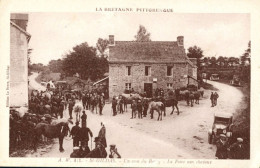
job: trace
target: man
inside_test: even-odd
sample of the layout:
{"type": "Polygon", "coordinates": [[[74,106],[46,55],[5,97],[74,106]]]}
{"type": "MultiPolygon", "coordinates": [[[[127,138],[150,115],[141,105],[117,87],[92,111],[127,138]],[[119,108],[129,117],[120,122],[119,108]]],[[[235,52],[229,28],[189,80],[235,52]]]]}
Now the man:
{"type": "Polygon", "coordinates": [[[90,95],[91,94],[87,93],[86,97],[86,101],[87,105],[86,103],[86,108],[87,110],[90,109],[90,95]]]}
{"type": "Polygon", "coordinates": [[[69,111],[70,119],[73,119],[72,114],[73,108],[75,104],[73,100],[71,99],[69,99],[69,111]]]}
{"type": "Polygon", "coordinates": [[[216,91],[214,94],[214,106],[218,105],[217,104],[217,100],[219,97],[218,93],[216,91]]]}
{"type": "Polygon", "coordinates": [[[117,145],[110,145],[110,153],[109,158],[121,158],[121,156],[118,152],[116,146],[117,145]]]}
{"type": "Polygon", "coordinates": [[[83,113],[81,117],[82,121],[82,127],[85,126],[86,126],[87,115],[86,115],[84,110],[83,109],[83,113]]]}
{"type": "Polygon", "coordinates": [[[90,135],[92,139],[93,135],[93,134],[91,130],[87,127],[83,125],[79,132],[80,133],[80,137],[81,145],[83,149],[84,150],[88,148],[89,135],[90,135]]]}
{"type": "Polygon", "coordinates": [[[116,97],[113,97],[112,104],[113,116],[117,115],[116,114],[116,110],[117,102],[115,98],[116,97]]]}
{"type": "Polygon", "coordinates": [[[106,136],[106,129],[103,123],[101,121],[101,128],[99,132],[98,137],[100,141],[105,148],[107,147],[106,136]]]}
{"type": "Polygon", "coordinates": [[[233,159],[244,159],[245,157],[244,158],[245,154],[245,149],[243,143],[243,139],[241,138],[237,138],[237,142],[236,142],[229,147],[231,148],[227,149],[231,152],[232,158],[233,159]]]}
{"type": "Polygon", "coordinates": [[[137,104],[137,103],[134,99],[132,102],[132,107],[131,105],[132,109],[132,115],[131,119],[136,118],[137,104]]]}
{"type": "Polygon", "coordinates": [[[83,109],[86,109],[86,105],[87,99],[85,94],[83,94],[82,97],[82,101],[83,109]]]}
{"type": "Polygon", "coordinates": [[[143,106],[142,108],[142,103],[140,99],[139,99],[137,104],[138,118],[142,118],[142,110],[143,106]]]}
{"type": "Polygon", "coordinates": [[[123,100],[121,94],[119,97],[119,102],[118,100],[119,106],[119,113],[122,114],[123,114],[123,100]]]}
{"type": "Polygon", "coordinates": [[[103,146],[98,137],[95,137],[94,141],[95,143],[95,149],[94,149],[87,154],[86,158],[105,158],[107,157],[107,153],[104,146],[103,146]]]}
{"type": "Polygon", "coordinates": [[[212,104],[211,107],[214,107],[214,93],[212,92],[210,97],[211,103],[212,104]]]}
{"type": "Polygon", "coordinates": [[[217,150],[215,156],[219,159],[227,159],[228,157],[228,152],[227,147],[228,149],[228,144],[226,138],[227,137],[223,134],[220,134],[220,139],[216,142],[217,150]]]}
{"type": "Polygon", "coordinates": [[[104,98],[101,94],[98,98],[99,114],[102,115],[103,115],[102,112],[103,108],[105,104],[104,98]]]}
{"type": "Polygon", "coordinates": [[[143,104],[143,110],[144,108],[143,112],[143,116],[146,117],[149,105],[148,99],[146,98],[145,97],[143,104]]]}
{"type": "Polygon", "coordinates": [[[78,147],[79,145],[80,136],[79,132],[80,134],[79,130],[80,132],[79,122],[77,121],[75,126],[73,126],[71,132],[70,131],[70,136],[72,136],[73,142],[73,147],[78,147]]]}

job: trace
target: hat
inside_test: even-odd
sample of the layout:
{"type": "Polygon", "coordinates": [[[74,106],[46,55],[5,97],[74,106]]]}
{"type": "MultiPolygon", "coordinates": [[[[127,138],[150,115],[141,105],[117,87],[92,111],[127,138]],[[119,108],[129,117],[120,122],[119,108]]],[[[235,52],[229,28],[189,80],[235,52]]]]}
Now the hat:
{"type": "Polygon", "coordinates": [[[226,137],[226,135],[222,134],[220,134],[220,137],[226,137]]]}
{"type": "Polygon", "coordinates": [[[94,140],[94,142],[98,142],[99,141],[99,137],[95,137],[94,140]]]}
{"type": "Polygon", "coordinates": [[[243,139],[241,138],[237,138],[238,143],[239,142],[243,142],[243,139]]]}
{"type": "Polygon", "coordinates": [[[77,147],[73,147],[73,150],[79,150],[79,147],[75,146],[77,147]]]}

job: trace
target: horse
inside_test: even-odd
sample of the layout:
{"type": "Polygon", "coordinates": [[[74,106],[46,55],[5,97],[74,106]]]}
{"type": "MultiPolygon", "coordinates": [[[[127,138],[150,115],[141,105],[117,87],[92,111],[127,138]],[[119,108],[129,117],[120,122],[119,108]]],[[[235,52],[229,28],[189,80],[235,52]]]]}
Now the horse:
{"type": "Polygon", "coordinates": [[[194,94],[195,104],[199,104],[199,100],[201,95],[200,91],[195,91],[194,94]]]}
{"type": "Polygon", "coordinates": [[[156,120],[160,121],[158,120],[162,120],[162,112],[164,108],[164,104],[162,102],[158,102],[152,101],[149,103],[148,111],[149,110],[151,115],[151,119],[153,119],[153,113],[155,109],[158,113],[158,119],[156,120]]]}
{"type": "Polygon", "coordinates": [[[64,137],[68,135],[69,127],[67,122],[61,122],[53,125],[44,123],[38,123],[34,129],[34,138],[33,142],[35,152],[37,149],[36,147],[39,140],[39,136],[40,138],[42,134],[43,135],[48,138],[59,138],[59,151],[62,152],[64,151],[63,146],[63,141],[64,137]]]}
{"type": "Polygon", "coordinates": [[[176,98],[168,98],[170,99],[166,99],[163,101],[164,105],[164,116],[166,116],[166,107],[172,107],[172,112],[169,114],[172,115],[176,106],[177,111],[177,115],[179,115],[178,100],[177,102],[176,98]]]}
{"type": "Polygon", "coordinates": [[[132,104],[133,100],[139,99],[143,98],[138,94],[121,94],[123,102],[124,108],[124,109],[122,110],[127,111],[127,106],[128,104],[132,104]]]}
{"type": "Polygon", "coordinates": [[[76,121],[79,121],[80,119],[80,114],[82,110],[84,110],[82,103],[80,103],[79,101],[74,105],[73,110],[76,115],[76,121]]]}

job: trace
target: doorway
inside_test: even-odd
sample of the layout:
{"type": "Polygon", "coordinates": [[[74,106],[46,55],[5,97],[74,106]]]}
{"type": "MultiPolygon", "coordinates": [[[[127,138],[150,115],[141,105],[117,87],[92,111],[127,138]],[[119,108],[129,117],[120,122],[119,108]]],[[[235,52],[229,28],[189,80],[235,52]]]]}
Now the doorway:
{"type": "Polygon", "coordinates": [[[152,83],[144,83],[144,91],[145,91],[148,98],[152,98],[153,94],[153,90],[152,83]]]}

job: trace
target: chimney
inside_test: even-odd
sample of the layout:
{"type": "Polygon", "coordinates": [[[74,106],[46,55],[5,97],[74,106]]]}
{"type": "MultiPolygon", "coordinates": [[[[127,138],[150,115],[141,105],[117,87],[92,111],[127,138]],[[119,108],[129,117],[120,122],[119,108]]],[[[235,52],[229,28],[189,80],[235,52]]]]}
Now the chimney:
{"type": "Polygon", "coordinates": [[[13,22],[21,28],[26,31],[28,20],[28,14],[16,13],[11,13],[11,21],[13,22]]]}
{"type": "Polygon", "coordinates": [[[177,39],[178,46],[184,46],[184,36],[178,36],[177,39]]]}
{"type": "Polygon", "coordinates": [[[114,36],[115,35],[109,35],[109,43],[110,47],[111,45],[115,45],[114,36]]]}

